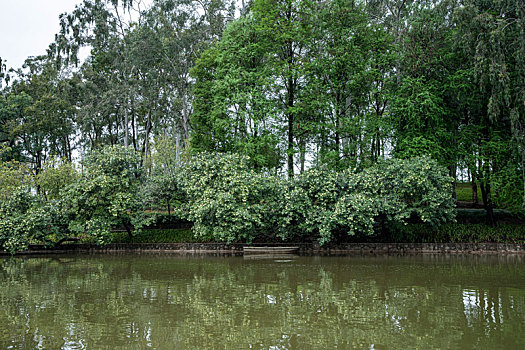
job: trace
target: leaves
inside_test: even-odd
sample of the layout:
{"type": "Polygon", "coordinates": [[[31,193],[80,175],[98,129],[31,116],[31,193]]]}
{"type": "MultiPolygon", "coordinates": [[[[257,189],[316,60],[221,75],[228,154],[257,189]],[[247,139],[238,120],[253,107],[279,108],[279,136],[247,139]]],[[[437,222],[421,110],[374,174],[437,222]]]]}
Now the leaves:
{"type": "Polygon", "coordinates": [[[249,159],[237,155],[203,153],[194,157],[183,171],[180,185],[188,198],[188,219],[194,222],[194,231],[198,237],[210,237],[222,241],[251,241],[258,239],[267,241],[278,237],[284,240],[314,238],[323,244],[332,240],[335,234],[343,233],[349,235],[373,235],[384,220],[386,225],[402,224],[413,218],[436,225],[453,220],[455,216],[454,204],[451,195],[451,179],[443,168],[430,158],[397,159],[383,162],[361,172],[348,170],[337,172],[322,168],[313,168],[294,179],[286,180],[276,176],[263,175],[256,173],[248,167],[249,159]]]}

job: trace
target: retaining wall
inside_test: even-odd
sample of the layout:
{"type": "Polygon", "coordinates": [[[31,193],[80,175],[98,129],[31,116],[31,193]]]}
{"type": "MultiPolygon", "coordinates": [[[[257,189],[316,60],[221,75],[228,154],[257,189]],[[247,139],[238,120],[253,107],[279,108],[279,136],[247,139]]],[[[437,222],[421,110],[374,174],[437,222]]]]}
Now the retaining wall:
{"type": "MultiPolygon", "coordinates": [[[[254,244],[250,246],[299,246],[299,252],[303,254],[395,254],[441,253],[500,254],[525,254],[525,244],[499,243],[363,243],[329,244],[322,246],[314,243],[288,244],[254,244]]],[[[105,246],[99,246],[92,244],[66,244],[52,248],[47,248],[41,245],[31,245],[27,251],[23,251],[16,254],[46,254],[69,253],[94,253],[117,252],[144,252],[149,251],[181,253],[223,253],[238,254],[242,253],[244,244],[237,243],[233,244],[216,243],[113,243],[105,246]]],[[[7,255],[8,253],[0,251],[0,255],[7,255]]]]}

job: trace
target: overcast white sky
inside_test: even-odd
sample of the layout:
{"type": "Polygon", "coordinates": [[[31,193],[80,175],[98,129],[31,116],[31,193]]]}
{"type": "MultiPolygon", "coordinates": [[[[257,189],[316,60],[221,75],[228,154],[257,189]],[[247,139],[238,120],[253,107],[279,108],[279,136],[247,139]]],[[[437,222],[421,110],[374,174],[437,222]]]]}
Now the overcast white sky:
{"type": "Polygon", "coordinates": [[[64,12],[71,12],[74,8],[76,4],[81,3],[81,0],[0,0],[0,57],[5,60],[8,68],[20,68],[27,57],[45,54],[48,46],[54,40],[54,36],[59,30],[59,15],[64,12]]]}

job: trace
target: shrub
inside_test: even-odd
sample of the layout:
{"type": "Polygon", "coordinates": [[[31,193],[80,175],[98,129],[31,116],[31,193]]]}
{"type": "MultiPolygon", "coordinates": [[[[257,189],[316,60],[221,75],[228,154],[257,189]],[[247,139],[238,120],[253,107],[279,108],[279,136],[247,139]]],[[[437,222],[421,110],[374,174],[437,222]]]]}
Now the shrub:
{"type": "Polygon", "coordinates": [[[32,178],[30,170],[23,164],[15,160],[4,160],[4,155],[7,155],[12,149],[4,144],[0,143],[0,202],[9,198],[13,192],[22,187],[29,187],[32,183],[33,178],[32,178]]]}
{"type": "Polygon", "coordinates": [[[58,160],[53,158],[45,163],[43,169],[36,177],[36,184],[40,186],[40,190],[45,194],[48,199],[53,200],[60,198],[60,192],[68,185],[76,181],[78,177],[78,174],[73,164],[64,159],[58,160]]]}
{"type": "Polygon", "coordinates": [[[250,242],[259,234],[270,228],[269,224],[271,220],[269,210],[274,204],[276,194],[275,190],[278,184],[253,171],[248,166],[248,158],[240,155],[203,153],[196,156],[189,161],[181,176],[181,185],[188,199],[188,206],[187,219],[194,223],[193,230],[198,237],[213,237],[217,240],[230,242],[238,240],[250,242]]]}
{"type": "Polygon", "coordinates": [[[433,159],[426,157],[418,157],[409,159],[393,159],[379,163],[359,174],[359,181],[356,191],[378,195],[378,202],[381,212],[385,214],[389,222],[405,223],[408,218],[415,217],[423,222],[435,225],[455,219],[455,209],[452,197],[452,178],[448,176],[446,169],[442,167],[433,159]]]}
{"type": "Polygon", "coordinates": [[[109,146],[95,151],[85,160],[85,170],[78,180],[67,187],[62,194],[70,218],[69,229],[76,234],[87,234],[93,236],[98,244],[102,244],[110,242],[112,238],[111,229],[118,226],[124,227],[131,236],[132,230],[137,231],[153,222],[155,218],[144,211],[144,200],[140,189],[146,179],[140,167],[140,155],[132,149],[119,146],[109,146]]]}
{"type": "Polygon", "coordinates": [[[14,191],[10,197],[1,202],[0,207],[0,245],[7,251],[13,253],[16,251],[26,249],[30,243],[41,243],[47,245],[51,245],[69,236],[68,223],[60,204],[55,202],[51,203],[46,201],[40,196],[34,196],[29,193],[23,188],[19,188],[14,191]]]}
{"type": "Polygon", "coordinates": [[[287,231],[292,229],[290,223],[309,233],[318,237],[320,243],[329,242],[335,233],[373,235],[379,226],[386,225],[406,224],[411,218],[435,225],[454,219],[455,212],[451,192],[451,179],[447,176],[446,171],[430,158],[414,158],[409,160],[393,159],[379,163],[361,172],[357,173],[350,169],[337,173],[326,169],[314,168],[307,171],[294,180],[282,210],[287,231]]]}
{"type": "Polygon", "coordinates": [[[372,235],[379,225],[405,224],[411,219],[435,225],[454,219],[454,205],[451,195],[451,179],[447,176],[446,171],[430,158],[416,158],[408,160],[394,159],[380,163],[359,173],[349,170],[337,172],[322,168],[312,168],[294,179],[287,181],[279,177],[259,174],[248,167],[248,158],[236,155],[203,153],[191,160],[183,172],[181,187],[189,199],[187,219],[194,222],[195,235],[231,242],[239,240],[249,242],[261,235],[271,240],[275,235],[284,240],[309,237],[317,238],[321,244],[329,242],[336,233],[372,235]]]}

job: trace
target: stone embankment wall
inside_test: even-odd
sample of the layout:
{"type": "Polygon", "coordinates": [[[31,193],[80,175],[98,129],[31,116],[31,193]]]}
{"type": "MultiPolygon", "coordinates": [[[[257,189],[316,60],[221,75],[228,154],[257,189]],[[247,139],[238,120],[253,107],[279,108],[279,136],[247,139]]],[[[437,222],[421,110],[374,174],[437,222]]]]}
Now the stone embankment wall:
{"type": "MultiPolygon", "coordinates": [[[[506,254],[525,254],[525,244],[497,243],[351,243],[320,246],[314,243],[292,244],[254,244],[250,246],[292,246],[300,248],[298,253],[327,255],[334,254],[408,254],[431,253],[506,254]]],[[[150,243],[122,244],[114,243],[103,246],[99,246],[92,244],[65,244],[58,247],[48,248],[38,245],[33,245],[26,251],[17,254],[96,253],[125,252],[162,252],[185,253],[211,253],[242,254],[245,244],[205,243],[150,243]]],[[[0,251],[0,255],[8,253],[0,251]]]]}

